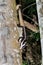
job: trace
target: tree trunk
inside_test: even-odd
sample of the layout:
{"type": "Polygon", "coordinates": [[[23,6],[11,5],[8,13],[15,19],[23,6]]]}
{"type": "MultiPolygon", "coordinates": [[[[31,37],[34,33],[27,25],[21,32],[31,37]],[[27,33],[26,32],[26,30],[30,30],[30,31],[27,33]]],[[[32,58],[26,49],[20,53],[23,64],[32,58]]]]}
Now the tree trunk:
{"type": "Polygon", "coordinates": [[[38,17],[39,23],[40,32],[41,42],[41,48],[42,52],[41,50],[42,54],[42,65],[43,65],[43,0],[36,0],[37,8],[38,17]]]}
{"type": "Polygon", "coordinates": [[[22,65],[22,60],[20,47],[20,43],[18,41],[19,35],[17,27],[17,22],[18,22],[16,8],[16,1],[14,0],[0,0],[0,65],[3,65],[3,63],[6,65],[22,65]]]}

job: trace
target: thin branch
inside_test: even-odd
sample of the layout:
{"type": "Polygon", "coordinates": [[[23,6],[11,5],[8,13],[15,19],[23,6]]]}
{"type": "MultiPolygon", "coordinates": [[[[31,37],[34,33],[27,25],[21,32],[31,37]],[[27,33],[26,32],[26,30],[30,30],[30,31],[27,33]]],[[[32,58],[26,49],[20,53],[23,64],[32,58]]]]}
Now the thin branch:
{"type": "Polygon", "coordinates": [[[33,19],[28,16],[24,14],[22,15],[34,22],[34,24],[38,25],[39,24],[35,21],[33,20],[35,19],[33,19]]]}
{"type": "Polygon", "coordinates": [[[30,7],[36,4],[37,3],[32,3],[34,4],[29,5],[22,10],[23,13],[24,11],[25,10],[30,7]]]}
{"type": "Polygon", "coordinates": [[[28,16],[24,14],[22,15],[24,16],[32,21],[34,20],[28,16]]]}

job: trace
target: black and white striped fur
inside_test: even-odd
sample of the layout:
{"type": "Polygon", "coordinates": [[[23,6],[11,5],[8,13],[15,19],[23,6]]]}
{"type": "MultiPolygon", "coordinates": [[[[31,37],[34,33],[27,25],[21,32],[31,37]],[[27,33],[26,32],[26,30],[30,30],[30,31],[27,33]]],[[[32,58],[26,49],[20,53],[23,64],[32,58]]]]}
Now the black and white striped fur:
{"type": "MultiPolygon", "coordinates": [[[[23,34],[19,33],[21,34],[21,37],[20,35],[18,40],[20,43],[20,49],[24,48],[26,44],[26,31],[24,26],[19,26],[17,27],[23,30],[21,31],[22,33],[23,34]]],[[[20,29],[19,31],[20,32],[20,29]]]]}

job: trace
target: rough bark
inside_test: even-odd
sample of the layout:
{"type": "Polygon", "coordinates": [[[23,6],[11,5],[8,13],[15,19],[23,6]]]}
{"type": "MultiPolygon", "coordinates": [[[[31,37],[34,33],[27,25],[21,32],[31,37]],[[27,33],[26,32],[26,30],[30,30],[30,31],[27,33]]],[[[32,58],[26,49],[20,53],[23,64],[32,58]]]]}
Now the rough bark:
{"type": "Polygon", "coordinates": [[[18,41],[19,35],[17,27],[17,20],[18,22],[16,8],[16,4],[15,0],[0,0],[0,16],[1,14],[0,18],[1,22],[0,23],[0,65],[3,65],[3,63],[6,65],[22,65],[22,60],[21,56],[20,43],[18,41]]]}
{"type": "Polygon", "coordinates": [[[43,65],[43,0],[36,0],[37,8],[38,18],[39,24],[40,32],[41,44],[41,48],[42,52],[41,50],[42,54],[42,65],[43,65]]]}

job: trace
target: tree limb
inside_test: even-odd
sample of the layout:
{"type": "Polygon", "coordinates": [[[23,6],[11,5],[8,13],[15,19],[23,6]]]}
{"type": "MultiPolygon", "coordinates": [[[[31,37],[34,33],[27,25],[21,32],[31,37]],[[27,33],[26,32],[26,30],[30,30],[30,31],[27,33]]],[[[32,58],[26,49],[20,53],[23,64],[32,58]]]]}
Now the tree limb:
{"type": "Polygon", "coordinates": [[[34,32],[38,33],[36,32],[38,32],[38,28],[35,26],[34,26],[28,22],[24,20],[24,23],[26,27],[34,32]]]}

